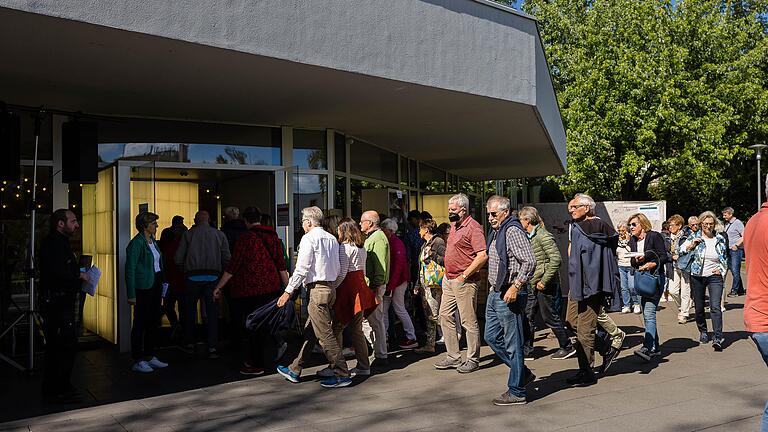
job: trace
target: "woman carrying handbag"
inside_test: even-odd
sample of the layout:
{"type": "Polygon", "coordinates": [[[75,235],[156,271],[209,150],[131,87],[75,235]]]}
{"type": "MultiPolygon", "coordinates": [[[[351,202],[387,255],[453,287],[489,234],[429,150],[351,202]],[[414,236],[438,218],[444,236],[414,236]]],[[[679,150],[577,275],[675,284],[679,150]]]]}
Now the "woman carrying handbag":
{"type": "Polygon", "coordinates": [[[641,306],[643,313],[645,332],[643,346],[633,353],[647,362],[654,358],[660,356],[659,338],[656,323],[656,313],[663,287],[663,282],[666,276],[664,266],[668,259],[667,250],[663,236],[658,232],[652,230],[652,225],[646,216],[640,212],[629,217],[628,223],[632,236],[629,242],[630,251],[636,254],[631,259],[631,264],[636,270],[634,277],[634,283],[637,294],[641,297],[641,306]]]}
{"type": "Polygon", "coordinates": [[[442,291],[441,284],[444,273],[444,260],[446,247],[445,242],[437,233],[437,223],[431,219],[421,221],[419,234],[425,241],[419,256],[420,273],[419,278],[419,285],[423,295],[423,306],[427,319],[426,340],[425,345],[413,351],[417,353],[434,353],[437,335],[439,310],[442,291]]]}

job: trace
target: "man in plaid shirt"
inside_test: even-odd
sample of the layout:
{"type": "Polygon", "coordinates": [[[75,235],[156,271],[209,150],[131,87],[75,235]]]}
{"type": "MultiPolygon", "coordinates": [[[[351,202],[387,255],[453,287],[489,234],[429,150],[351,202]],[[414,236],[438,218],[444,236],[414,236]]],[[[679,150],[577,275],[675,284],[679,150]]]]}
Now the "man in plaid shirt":
{"type": "Polygon", "coordinates": [[[510,369],[508,380],[508,390],[492,402],[498,406],[520,405],[527,403],[525,387],[535,380],[535,376],[524,364],[523,344],[524,340],[523,324],[527,298],[528,280],[533,276],[535,268],[535,258],[526,232],[517,217],[510,214],[510,202],[507,197],[493,196],[488,199],[487,208],[488,220],[492,228],[487,237],[488,273],[489,285],[491,289],[487,300],[485,338],[490,347],[510,369]]]}

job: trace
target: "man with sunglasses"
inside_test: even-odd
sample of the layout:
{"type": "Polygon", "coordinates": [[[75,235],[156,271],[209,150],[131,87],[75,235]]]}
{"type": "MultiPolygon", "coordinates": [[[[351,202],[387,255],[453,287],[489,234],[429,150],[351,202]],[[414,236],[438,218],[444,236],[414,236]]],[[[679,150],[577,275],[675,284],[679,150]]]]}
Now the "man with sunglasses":
{"type": "Polygon", "coordinates": [[[534,275],[536,260],[526,231],[518,218],[510,214],[510,202],[508,198],[495,195],[489,198],[487,205],[487,214],[491,229],[488,235],[487,249],[488,259],[488,281],[491,288],[486,305],[486,317],[485,340],[502,361],[510,368],[508,379],[508,390],[493,401],[494,405],[501,406],[518,405],[527,403],[525,386],[536,378],[524,364],[523,346],[525,337],[524,324],[529,279],[534,275]]]}
{"type": "Polygon", "coordinates": [[[624,332],[619,329],[605,311],[604,305],[607,299],[617,302],[620,296],[618,265],[616,258],[616,250],[618,243],[618,235],[611,225],[594,215],[595,202],[588,194],[578,194],[569,202],[568,210],[573,220],[570,233],[568,273],[570,289],[566,321],[577,333],[576,351],[579,362],[579,373],[565,381],[572,385],[585,386],[597,383],[592,369],[596,344],[595,335],[598,323],[612,337],[611,345],[605,351],[601,372],[605,372],[612,362],[617,356],[624,338],[624,332]]]}

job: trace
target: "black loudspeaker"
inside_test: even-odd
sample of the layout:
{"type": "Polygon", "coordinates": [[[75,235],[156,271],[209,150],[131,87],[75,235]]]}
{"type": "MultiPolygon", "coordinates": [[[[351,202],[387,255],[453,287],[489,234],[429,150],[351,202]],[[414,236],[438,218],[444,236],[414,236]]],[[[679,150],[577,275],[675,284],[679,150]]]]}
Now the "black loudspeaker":
{"type": "Polygon", "coordinates": [[[74,120],[63,124],[62,129],[62,182],[67,183],[73,182],[84,183],[96,183],[98,179],[98,150],[97,146],[98,130],[97,123],[74,120]]]}
{"type": "Polygon", "coordinates": [[[0,158],[0,180],[17,181],[20,176],[20,148],[21,144],[20,135],[20,116],[6,112],[0,112],[0,154],[3,154],[0,158]]]}

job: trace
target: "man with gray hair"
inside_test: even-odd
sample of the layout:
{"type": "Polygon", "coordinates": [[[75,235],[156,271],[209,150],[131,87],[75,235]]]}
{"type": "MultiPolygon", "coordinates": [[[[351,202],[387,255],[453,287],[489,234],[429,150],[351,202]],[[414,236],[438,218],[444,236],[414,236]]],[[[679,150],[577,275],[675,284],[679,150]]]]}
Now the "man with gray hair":
{"type": "Polygon", "coordinates": [[[380,227],[380,220],[378,212],[374,210],[368,210],[361,215],[360,222],[361,231],[367,236],[363,245],[367,253],[365,274],[369,281],[369,285],[376,297],[377,307],[367,318],[363,323],[364,334],[374,348],[375,361],[373,365],[380,367],[388,363],[387,335],[384,316],[388,311],[384,310],[383,301],[390,275],[390,246],[387,237],[380,227]]]}
{"type": "Polygon", "coordinates": [[[311,359],[313,346],[319,343],[335,376],[322,380],[320,385],[327,388],[345,387],[351,384],[351,378],[341,349],[332,329],[331,310],[335,302],[336,292],[331,286],[340,273],[339,244],[337,239],[322,228],[323,213],[320,208],[315,206],[302,209],[301,224],[305,234],[301,239],[295,268],[283,295],[278,299],[277,307],[283,307],[294,291],[304,285],[308,291],[308,308],[309,318],[305,325],[303,333],[305,339],[299,354],[290,366],[278,366],[276,370],[290,382],[298,383],[303,368],[311,359]]]}
{"type": "MultiPolygon", "coordinates": [[[[579,372],[573,377],[566,380],[569,384],[583,386],[596,383],[596,378],[592,370],[595,348],[595,335],[598,322],[609,333],[617,333],[617,339],[623,341],[624,334],[605,313],[604,302],[610,300],[619,301],[619,278],[616,251],[618,243],[618,234],[610,225],[595,215],[596,202],[587,194],[578,194],[568,203],[568,210],[573,220],[570,226],[568,271],[570,291],[567,312],[567,322],[577,333],[576,353],[579,361],[579,372]]],[[[616,357],[621,346],[620,341],[617,347],[612,345],[604,358],[602,368],[604,372],[616,357]]]]}
{"type": "Polygon", "coordinates": [[[480,340],[479,329],[476,312],[478,272],[488,259],[486,249],[485,237],[481,225],[469,215],[469,201],[467,195],[460,193],[451,197],[448,202],[448,218],[451,224],[445,255],[445,274],[442,285],[443,291],[439,315],[447,352],[446,358],[433,366],[438,369],[447,369],[456,368],[459,373],[468,373],[476,371],[479,367],[480,340]],[[454,315],[457,308],[461,318],[461,326],[466,330],[467,346],[466,362],[462,362],[454,315]]]}
{"type": "Polygon", "coordinates": [[[518,405],[527,403],[525,386],[536,378],[524,363],[523,347],[525,338],[524,323],[527,299],[530,289],[528,283],[534,273],[536,262],[526,231],[518,218],[510,214],[510,202],[508,198],[495,195],[487,200],[487,214],[491,229],[488,235],[487,249],[488,259],[488,280],[491,288],[486,305],[486,317],[485,340],[497,355],[510,369],[508,380],[508,390],[493,401],[494,405],[501,406],[518,405]]]}
{"type": "Polygon", "coordinates": [[[745,228],[743,222],[734,216],[734,211],[732,207],[727,207],[722,210],[722,214],[725,225],[724,229],[725,233],[728,237],[728,244],[730,245],[729,256],[729,270],[731,271],[733,280],[731,289],[727,296],[732,297],[743,295],[745,290],[741,277],[741,266],[744,256],[744,232],[745,228]]]}

